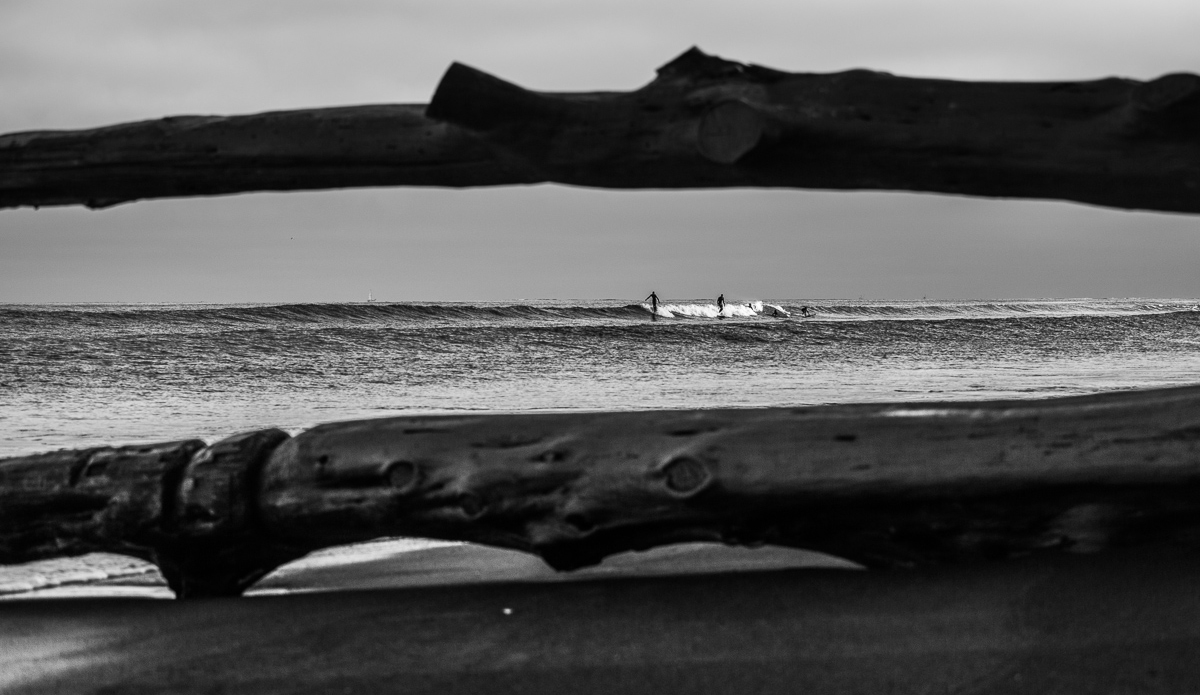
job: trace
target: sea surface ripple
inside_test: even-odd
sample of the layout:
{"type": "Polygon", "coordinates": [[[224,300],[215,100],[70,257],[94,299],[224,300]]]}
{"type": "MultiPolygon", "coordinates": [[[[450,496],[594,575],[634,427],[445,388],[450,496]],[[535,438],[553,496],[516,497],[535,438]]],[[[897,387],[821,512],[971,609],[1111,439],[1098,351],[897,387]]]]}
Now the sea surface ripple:
{"type": "Polygon", "coordinates": [[[471,411],[605,410],[779,406],[878,400],[1020,398],[1200,382],[1200,310],[1195,299],[1052,299],[1003,301],[892,301],[768,300],[792,314],[788,319],[756,314],[735,303],[746,315],[717,320],[711,300],[668,301],[676,318],[652,318],[646,305],[622,300],[473,303],[387,303],[263,305],[0,305],[0,457],[60,448],[159,441],[187,437],[217,438],[266,425],[296,430],[324,421],[387,415],[471,411]],[[800,318],[804,305],[817,315],[800,318]]]}

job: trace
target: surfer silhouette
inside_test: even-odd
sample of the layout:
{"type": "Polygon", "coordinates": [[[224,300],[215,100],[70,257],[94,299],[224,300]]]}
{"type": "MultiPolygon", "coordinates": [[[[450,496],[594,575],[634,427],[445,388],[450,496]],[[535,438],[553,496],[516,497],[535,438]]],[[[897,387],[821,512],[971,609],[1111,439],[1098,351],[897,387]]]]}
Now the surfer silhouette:
{"type": "Polygon", "coordinates": [[[653,290],[645,300],[651,302],[652,310],[652,321],[657,319],[658,304],[659,300],[655,292],[653,290]]]}
{"type": "Polygon", "coordinates": [[[808,306],[802,306],[801,309],[801,315],[805,317],[807,317],[811,316],[810,311],[808,306]]]}
{"type": "Polygon", "coordinates": [[[723,312],[725,305],[725,301],[722,293],[717,297],[717,303],[719,318],[724,318],[723,312]]]}

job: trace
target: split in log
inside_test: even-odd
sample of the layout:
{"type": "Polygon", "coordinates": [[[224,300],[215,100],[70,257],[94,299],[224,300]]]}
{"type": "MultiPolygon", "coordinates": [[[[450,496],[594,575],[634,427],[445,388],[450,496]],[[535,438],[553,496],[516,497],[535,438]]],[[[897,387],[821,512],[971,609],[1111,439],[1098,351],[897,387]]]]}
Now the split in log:
{"type": "Polygon", "coordinates": [[[139,199],[260,191],[407,185],[463,187],[547,182],[607,188],[791,187],[795,188],[905,190],[982,196],[1057,199],[1121,208],[1200,213],[1200,76],[1178,72],[1147,82],[1115,78],[1081,82],[1009,83],[906,78],[862,69],[830,74],[791,73],[728,61],[691,49],[658,70],[656,80],[633,92],[535,93],[460,64],[450,66],[429,105],[386,105],[269,113],[234,117],[177,117],[90,130],[27,132],[0,136],[0,207],[82,204],[97,208],[139,199]]]}
{"type": "Polygon", "coordinates": [[[147,446],[66,451],[0,461],[0,564],[95,551],[125,553],[157,562],[179,597],[236,595],[274,567],[318,548],[387,536],[409,536],[468,541],[532,552],[562,571],[593,564],[614,553],[697,539],[749,545],[772,543],[822,551],[877,568],[999,559],[1054,550],[1082,551],[1168,542],[1194,548],[1200,541],[1200,386],[1037,401],[879,404],[770,409],[404,417],[326,424],[291,438],[276,429],[245,434],[207,446],[196,440],[147,446]]]}

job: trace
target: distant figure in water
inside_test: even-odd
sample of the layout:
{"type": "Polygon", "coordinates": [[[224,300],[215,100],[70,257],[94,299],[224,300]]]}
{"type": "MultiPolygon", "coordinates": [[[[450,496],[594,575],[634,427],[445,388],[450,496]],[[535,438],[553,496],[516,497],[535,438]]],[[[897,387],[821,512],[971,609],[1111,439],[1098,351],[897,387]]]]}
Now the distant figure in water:
{"type": "MultiPolygon", "coordinates": [[[[721,295],[718,296],[717,301],[718,313],[722,315],[725,305],[725,301],[722,293],[721,295]]],[[[723,316],[720,317],[723,318],[723,316]]]]}
{"type": "Polygon", "coordinates": [[[659,299],[654,291],[652,291],[645,301],[650,301],[652,308],[652,320],[657,320],[658,303],[659,299]]]}
{"type": "Polygon", "coordinates": [[[805,317],[810,317],[812,315],[808,306],[801,306],[801,315],[805,317]]]}

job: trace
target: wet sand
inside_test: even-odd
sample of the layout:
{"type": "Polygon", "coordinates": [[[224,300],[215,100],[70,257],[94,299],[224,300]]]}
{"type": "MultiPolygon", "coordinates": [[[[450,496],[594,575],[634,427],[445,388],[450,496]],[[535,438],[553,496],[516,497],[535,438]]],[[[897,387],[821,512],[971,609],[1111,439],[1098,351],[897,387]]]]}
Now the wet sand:
{"type": "Polygon", "coordinates": [[[496,556],[470,549],[405,557],[401,573],[395,559],[321,570],[320,588],[396,583],[393,587],[181,602],[128,599],[48,599],[0,602],[0,690],[9,693],[625,693],[966,692],[1175,693],[1200,691],[1200,560],[1173,549],[1055,556],[957,568],[876,573],[833,569],[761,569],[696,573],[694,553],[661,556],[643,567],[618,569],[568,581],[462,581],[496,568],[496,556]]]}

